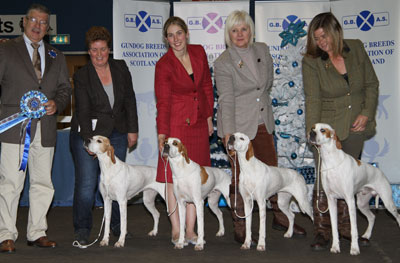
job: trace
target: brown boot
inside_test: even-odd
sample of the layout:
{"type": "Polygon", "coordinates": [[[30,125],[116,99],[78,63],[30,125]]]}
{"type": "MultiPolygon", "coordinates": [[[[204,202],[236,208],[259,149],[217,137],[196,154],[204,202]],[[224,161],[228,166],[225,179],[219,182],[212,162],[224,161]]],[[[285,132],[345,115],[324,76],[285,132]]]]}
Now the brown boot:
{"type": "Polygon", "coordinates": [[[338,199],[337,201],[338,221],[338,229],[340,237],[350,241],[351,239],[351,228],[349,212],[348,207],[344,199],[338,199]]]}
{"type": "Polygon", "coordinates": [[[240,216],[244,216],[244,203],[242,198],[237,188],[236,204],[236,208],[235,205],[235,187],[234,185],[230,185],[230,196],[229,194],[231,205],[231,215],[233,220],[234,234],[234,240],[239,243],[242,244],[244,243],[246,234],[246,229],[245,220],[244,218],[240,218],[235,214],[237,213],[240,216]]]}
{"type": "MultiPolygon", "coordinates": [[[[271,204],[274,215],[272,226],[272,228],[278,230],[283,231],[287,231],[289,223],[288,219],[284,213],[280,210],[277,202],[278,200],[277,193],[269,198],[269,200],[271,204]]],[[[304,236],[306,235],[306,231],[301,227],[296,224],[294,224],[293,229],[293,234],[299,236],[304,236]]]]}
{"type": "MultiPolygon", "coordinates": [[[[337,208],[338,214],[338,230],[341,238],[343,238],[349,241],[351,241],[351,230],[350,217],[348,207],[344,199],[339,199],[337,200],[337,204],[338,210],[337,208]]],[[[369,246],[369,240],[365,238],[360,237],[358,241],[360,246],[364,246],[365,247],[369,246]]]]}
{"type": "Polygon", "coordinates": [[[324,191],[321,190],[318,197],[317,196],[317,191],[313,191],[313,203],[314,225],[314,233],[315,235],[313,243],[311,245],[312,250],[317,251],[325,250],[329,247],[331,232],[331,227],[329,211],[323,213],[320,211],[326,211],[328,207],[327,198],[324,191]],[[318,198],[318,207],[317,206],[317,197],[318,198]]]}

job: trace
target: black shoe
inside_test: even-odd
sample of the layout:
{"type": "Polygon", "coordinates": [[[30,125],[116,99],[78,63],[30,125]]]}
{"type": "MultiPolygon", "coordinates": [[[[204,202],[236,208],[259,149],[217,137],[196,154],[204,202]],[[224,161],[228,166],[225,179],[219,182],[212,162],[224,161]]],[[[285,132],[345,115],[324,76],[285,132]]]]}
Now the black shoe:
{"type": "Polygon", "coordinates": [[[359,240],[359,245],[362,247],[368,247],[370,246],[370,242],[369,239],[363,238],[364,237],[359,237],[358,242],[359,240]]]}
{"type": "MultiPolygon", "coordinates": [[[[369,239],[363,238],[364,237],[359,237],[358,240],[359,246],[364,247],[368,247],[370,246],[370,242],[369,239]]],[[[351,242],[351,236],[344,235],[340,235],[339,237],[351,242]]]]}
{"type": "MultiPolygon", "coordinates": [[[[245,239],[245,235],[238,235],[235,231],[234,236],[234,240],[239,243],[242,244],[244,243],[245,239]]],[[[258,244],[258,238],[255,238],[253,235],[252,237],[251,246],[254,246],[258,244]]]]}
{"type": "MultiPolygon", "coordinates": [[[[114,236],[119,238],[121,232],[120,231],[120,224],[117,225],[109,227],[111,231],[114,236]]],[[[126,239],[132,239],[133,237],[133,236],[127,229],[127,232],[125,238],[126,239]]]]}
{"type": "MultiPolygon", "coordinates": [[[[293,236],[301,237],[305,237],[306,236],[306,232],[305,229],[296,224],[294,224],[293,227],[293,236]]],[[[279,223],[278,219],[274,216],[272,224],[272,228],[279,231],[287,231],[288,229],[288,227],[284,225],[280,222],[279,223]]]]}
{"type": "Polygon", "coordinates": [[[88,239],[88,235],[86,234],[79,233],[75,234],[75,241],[79,242],[80,245],[87,245],[89,244],[88,239]]]}
{"type": "Polygon", "coordinates": [[[80,243],[80,245],[87,245],[89,244],[88,239],[89,241],[90,231],[91,230],[85,229],[77,229],[74,231],[74,235],[75,241],[76,241],[80,243]]]}
{"type": "Polygon", "coordinates": [[[82,237],[78,239],[76,239],[77,243],[78,241],[80,245],[85,246],[83,245],[88,245],[89,243],[87,238],[82,237]]]}
{"type": "Polygon", "coordinates": [[[311,247],[313,251],[322,251],[327,249],[330,242],[331,241],[326,239],[319,233],[315,236],[313,244],[311,244],[311,247]]]}
{"type": "MultiPolygon", "coordinates": [[[[126,239],[132,239],[133,237],[133,235],[129,232],[127,232],[125,238],[126,239]]],[[[114,236],[119,238],[120,234],[120,231],[112,231],[112,232],[114,236]]]]}

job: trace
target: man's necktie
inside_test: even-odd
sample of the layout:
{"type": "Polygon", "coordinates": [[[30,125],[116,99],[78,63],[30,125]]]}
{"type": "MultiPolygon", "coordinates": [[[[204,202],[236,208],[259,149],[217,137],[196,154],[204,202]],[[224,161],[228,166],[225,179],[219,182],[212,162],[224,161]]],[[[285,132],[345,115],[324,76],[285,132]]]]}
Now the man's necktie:
{"type": "Polygon", "coordinates": [[[32,46],[34,50],[33,52],[32,61],[36,75],[38,79],[39,83],[40,83],[42,78],[41,69],[41,62],[40,55],[38,49],[40,45],[37,43],[31,43],[32,46]]]}

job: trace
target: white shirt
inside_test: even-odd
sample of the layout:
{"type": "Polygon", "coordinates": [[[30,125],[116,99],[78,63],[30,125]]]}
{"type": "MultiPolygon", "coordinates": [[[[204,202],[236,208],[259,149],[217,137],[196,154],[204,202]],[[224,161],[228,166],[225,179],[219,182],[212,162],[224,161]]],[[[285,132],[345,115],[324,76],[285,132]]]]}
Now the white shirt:
{"type": "MultiPolygon", "coordinates": [[[[39,46],[38,51],[40,56],[41,62],[41,70],[42,78],[45,68],[45,52],[44,43],[42,39],[39,43],[38,41],[39,46]]],[[[33,52],[34,50],[32,46],[31,45],[32,41],[24,34],[23,33],[23,37],[29,54],[32,61],[33,52]]]]}

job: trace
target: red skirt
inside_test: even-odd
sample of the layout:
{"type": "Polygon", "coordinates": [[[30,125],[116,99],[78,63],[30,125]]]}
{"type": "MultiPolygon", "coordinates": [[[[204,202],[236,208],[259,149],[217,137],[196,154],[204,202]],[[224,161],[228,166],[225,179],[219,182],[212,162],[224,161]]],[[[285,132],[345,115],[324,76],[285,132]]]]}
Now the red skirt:
{"type": "MultiPolygon", "coordinates": [[[[170,137],[179,138],[185,147],[186,147],[188,156],[191,160],[197,163],[202,166],[211,166],[210,153],[210,149],[208,131],[208,124],[206,120],[199,120],[199,122],[194,125],[186,126],[172,126],[170,130],[170,137]]],[[[165,176],[165,166],[166,160],[163,160],[159,154],[158,158],[157,175],[156,181],[159,182],[165,183],[165,177],[167,177],[167,182],[172,184],[172,173],[168,162],[167,167],[167,173],[165,176]]]]}

